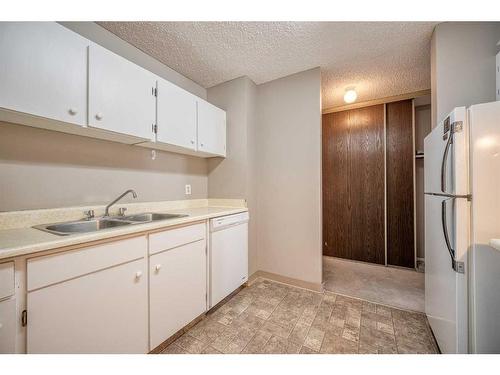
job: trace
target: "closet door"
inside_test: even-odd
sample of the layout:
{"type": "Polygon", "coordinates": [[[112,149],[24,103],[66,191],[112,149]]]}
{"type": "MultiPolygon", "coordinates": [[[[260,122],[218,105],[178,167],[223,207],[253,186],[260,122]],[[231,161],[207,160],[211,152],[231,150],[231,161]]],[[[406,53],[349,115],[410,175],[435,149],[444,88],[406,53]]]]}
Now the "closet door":
{"type": "Polygon", "coordinates": [[[386,139],[387,193],[387,264],[413,268],[415,264],[414,205],[414,177],[413,108],[412,99],[386,104],[386,139]]]}
{"type": "Polygon", "coordinates": [[[332,256],[382,264],[385,262],[384,197],[384,105],[363,108],[323,115],[323,225],[324,255],[332,256]]]}

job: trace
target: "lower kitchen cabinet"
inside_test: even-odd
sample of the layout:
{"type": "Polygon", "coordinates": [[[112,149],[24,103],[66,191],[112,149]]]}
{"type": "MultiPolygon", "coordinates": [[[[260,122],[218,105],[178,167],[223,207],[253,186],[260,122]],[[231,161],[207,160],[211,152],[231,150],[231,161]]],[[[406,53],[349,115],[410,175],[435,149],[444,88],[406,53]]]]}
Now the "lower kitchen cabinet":
{"type": "Polygon", "coordinates": [[[151,345],[149,349],[153,349],[197,317],[205,312],[207,307],[206,297],[207,293],[207,268],[206,241],[203,239],[167,250],[150,256],[150,337],[151,345]]]}
{"type": "Polygon", "coordinates": [[[147,353],[149,348],[148,341],[148,289],[146,252],[147,248],[147,237],[138,237],[46,257],[34,258],[28,262],[27,325],[27,353],[147,353]]]}
{"type": "Polygon", "coordinates": [[[15,344],[17,324],[16,323],[16,300],[12,298],[0,302],[0,354],[15,354],[15,344]]]}

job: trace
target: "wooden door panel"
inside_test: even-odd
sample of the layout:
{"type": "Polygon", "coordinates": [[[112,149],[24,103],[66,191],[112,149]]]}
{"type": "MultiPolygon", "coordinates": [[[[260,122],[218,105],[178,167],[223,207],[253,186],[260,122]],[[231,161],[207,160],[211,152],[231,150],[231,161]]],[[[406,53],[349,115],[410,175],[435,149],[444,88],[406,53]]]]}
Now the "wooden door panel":
{"type": "Polygon", "coordinates": [[[351,254],[349,226],[345,224],[350,220],[350,211],[348,175],[349,129],[348,112],[338,112],[323,116],[323,229],[324,255],[335,256],[346,258],[350,258],[351,254]]]}
{"type": "Polygon", "coordinates": [[[384,211],[384,114],[383,105],[375,106],[323,115],[323,221],[324,255],[334,256],[383,264],[385,260],[384,211]]]}
{"type": "Polygon", "coordinates": [[[414,158],[413,133],[413,107],[411,99],[387,104],[386,109],[386,131],[387,147],[386,152],[387,174],[387,264],[413,268],[415,264],[414,233],[414,172],[413,168],[414,158]]]}
{"type": "Polygon", "coordinates": [[[350,151],[351,165],[349,178],[351,191],[350,192],[352,204],[351,229],[352,259],[382,264],[385,264],[384,213],[384,116],[383,105],[379,105],[350,111],[351,135],[351,146],[350,151]]]}

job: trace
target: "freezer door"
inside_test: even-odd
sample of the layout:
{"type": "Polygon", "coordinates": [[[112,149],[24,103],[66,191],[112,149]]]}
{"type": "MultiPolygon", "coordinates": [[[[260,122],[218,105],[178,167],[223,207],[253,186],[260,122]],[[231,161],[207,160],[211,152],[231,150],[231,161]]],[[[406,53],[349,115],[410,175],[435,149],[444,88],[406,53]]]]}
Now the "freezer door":
{"type": "Polygon", "coordinates": [[[425,195],[425,308],[426,314],[441,351],[445,353],[467,353],[468,349],[467,320],[467,273],[457,273],[452,267],[452,261],[447,246],[445,232],[448,233],[450,245],[454,251],[456,260],[463,263],[466,270],[467,264],[468,224],[468,210],[469,202],[465,199],[455,199],[430,195],[425,195]],[[443,227],[443,218],[445,218],[446,227],[443,227]],[[443,201],[445,210],[443,212],[443,201]]]}
{"type": "Polygon", "coordinates": [[[468,194],[468,124],[466,120],[466,111],[465,107],[458,107],[453,110],[442,122],[438,124],[424,140],[424,191],[432,193],[445,193],[463,195],[468,194]]]}

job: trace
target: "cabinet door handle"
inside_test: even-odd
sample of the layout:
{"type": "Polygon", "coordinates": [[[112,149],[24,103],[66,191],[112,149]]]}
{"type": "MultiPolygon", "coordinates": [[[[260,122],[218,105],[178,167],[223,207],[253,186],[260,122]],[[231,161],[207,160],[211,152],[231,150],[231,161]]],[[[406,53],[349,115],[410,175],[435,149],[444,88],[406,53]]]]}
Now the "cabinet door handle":
{"type": "Polygon", "coordinates": [[[193,144],[196,142],[193,140],[190,141],[192,145],[193,144]]]}
{"type": "Polygon", "coordinates": [[[103,117],[102,113],[97,113],[95,116],[95,118],[99,121],[103,119],[103,117]]]}
{"type": "Polygon", "coordinates": [[[158,272],[159,272],[162,266],[161,264],[157,264],[155,267],[155,271],[158,272]]]}
{"type": "Polygon", "coordinates": [[[73,108],[70,108],[68,111],[70,115],[74,116],[75,115],[78,113],[77,109],[73,108]]]}
{"type": "Polygon", "coordinates": [[[136,279],[140,279],[142,275],[142,271],[138,271],[135,273],[135,277],[136,279]]]}
{"type": "Polygon", "coordinates": [[[199,145],[202,147],[204,147],[204,144],[202,143],[199,145]]]}
{"type": "Polygon", "coordinates": [[[22,313],[21,318],[21,322],[23,327],[27,326],[27,310],[23,310],[22,313]]]}

